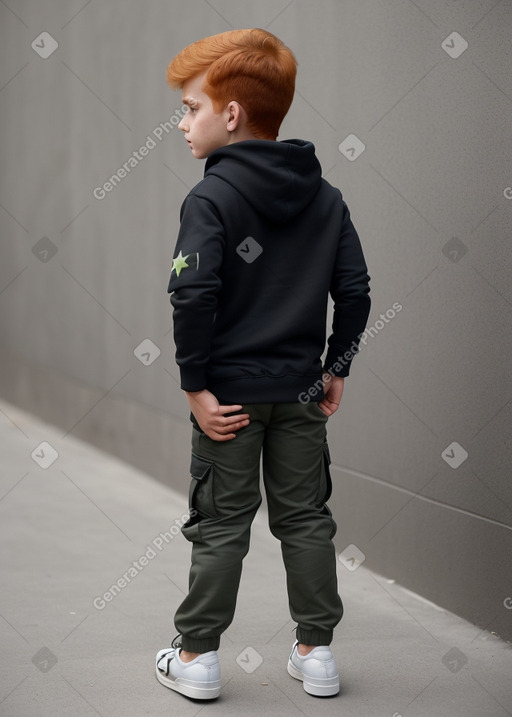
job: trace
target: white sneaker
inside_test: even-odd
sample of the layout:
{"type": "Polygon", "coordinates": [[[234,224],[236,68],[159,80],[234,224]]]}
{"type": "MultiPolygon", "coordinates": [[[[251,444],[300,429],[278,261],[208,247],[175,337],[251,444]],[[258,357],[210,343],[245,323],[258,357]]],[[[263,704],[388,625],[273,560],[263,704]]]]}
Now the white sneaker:
{"type": "Polygon", "coordinates": [[[288,662],[287,671],[294,678],[302,681],[304,689],[307,693],[316,696],[332,696],[339,693],[339,677],[334,657],[328,646],[317,646],[306,656],[301,656],[297,650],[298,640],[293,646],[288,662]]]}
{"type": "Polygon", "coordinates": [[[156,658],[156,676],[160,683],[190,698],[205,700],[217,698],[220,693],[221,682],[220,675],[220,668],[217,651],[210,651],[202,654],[190,662],[183,662],[179,655],[180,649],[171,647],[158,651],[156,658]]]}

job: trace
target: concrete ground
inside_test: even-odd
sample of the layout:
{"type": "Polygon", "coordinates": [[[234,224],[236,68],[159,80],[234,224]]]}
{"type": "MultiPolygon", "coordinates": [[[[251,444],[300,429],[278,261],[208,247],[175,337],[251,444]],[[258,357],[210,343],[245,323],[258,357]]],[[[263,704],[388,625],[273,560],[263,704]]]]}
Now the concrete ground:
{"type": "Polygon", "coordinates": [[[246,559],[235,622],[223,637],[219,653],[224,687],[218,700],[206,703],[189,700],[160,686],[154,675],[154,654],[176,635],[171,618],[186,590],[190,547],[177,526],[188,505],[185,498],[144,474],[5,403],[0,403],[0,443],[2,462],[0,485],[1,565],[0,640],[3,647],[0,684],[0,715],[51,717],[198,715],[327,715],[397,717],[502,717],[512,714],[512,646],[361,566],[354,570],[339,564],[340,593],[345,603],[345,616],[337,629],[332,647],[341,674],[342,692],[333,699],[312,698],[285,670],[293,638],[294,623],[289,618],[279,545],[269,532],[263,511],[255,519],[250,553],[246,559]]]}

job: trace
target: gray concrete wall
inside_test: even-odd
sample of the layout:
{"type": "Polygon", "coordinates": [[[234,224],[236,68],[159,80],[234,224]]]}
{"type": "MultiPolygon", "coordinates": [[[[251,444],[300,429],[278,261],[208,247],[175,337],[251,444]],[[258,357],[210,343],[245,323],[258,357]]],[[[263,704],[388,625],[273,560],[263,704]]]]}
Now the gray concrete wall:
{"type": "MultiPolygon", "coordinates": [[[[455,2],[396,0],[254,2],[227,0],[74,2],[10,0],[0,4],[2,59],[0,74],[1,167],[0,206],[2,257],[0,269],[1,395],[62,428],[59,453],[65,452],[67,435],[87,439],[183,491],[187,483],[189,433],[186,404],[178,386],[166,289],[180,205],[188,190],[201,178],[203,163],[194,160],[171,120],[182,103],[165,85],[166,64],[181,47],[198,38],[235,27],[264,26],[288,43],[299,59],[297,94],[280,136],[313,139],[327,179],[342,189],[361,237],[372,278],[371,330],[347,382],[341,411],[329,422],[334,488],[332,507],[339,526],[337,539],[342,583],[363,558],[367,566],[503,637],[512,638],[512,488],[511,421],[512,417],[510,224],[512,217],[511,59],[512,5],[494,0],[455,2]],[[151,136],[155,143],[111,192],[95,193],[151,136]]],[[[27,452],[34,448],[27,434],[27,452]]]]}

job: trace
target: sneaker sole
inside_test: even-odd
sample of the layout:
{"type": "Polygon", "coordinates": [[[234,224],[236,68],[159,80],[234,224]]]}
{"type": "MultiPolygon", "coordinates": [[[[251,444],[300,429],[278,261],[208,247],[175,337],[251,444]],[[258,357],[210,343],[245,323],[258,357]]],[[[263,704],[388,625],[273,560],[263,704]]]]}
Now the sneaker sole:
{"type": "Polygon", "coordinates": [[[303,672],[296,668],[290,660],[287,667],[288,673],[294,678],[303,682],[303,688],[309,695],[323,697],[336,695],[339,691],[339,677],[321,678],[312,678],[305,676],[303,672]]]}
{"type": "Polygon", "coordinates": [[[205,700],[209,700],[217,698],[220,693],[221,684],[220,680],[203,683],[180,679],[174,680],[162,673],[157,666],[156,671],[156,676],[159,682],[170,689],[174,690],[187,697],[194,699],[205,700]]]}

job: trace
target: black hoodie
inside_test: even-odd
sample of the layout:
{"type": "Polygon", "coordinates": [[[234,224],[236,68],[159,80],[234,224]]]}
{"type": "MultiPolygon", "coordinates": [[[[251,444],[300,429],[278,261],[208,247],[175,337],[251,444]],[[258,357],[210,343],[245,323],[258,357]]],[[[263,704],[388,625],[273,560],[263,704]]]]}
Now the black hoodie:
{"type": "Polygon", "coordinates": [[[321,400],[322,355],[326,344],[326,318],[329,293],[334,303],[334,320],[323,369],[336,376],[347,376],[370,310],[369,278],[360,243],[341,193],[321,177],[321,168],[312,143],[296,139],[283,141],[250,140],[229,145],[212,152],[206,161],[204,179],[190,191],[181,208],[181,222],[168,289],[174,309],[174,335],[182,389],[189,391],[209,390],[224,404],[303,402],[321,400]]]}

